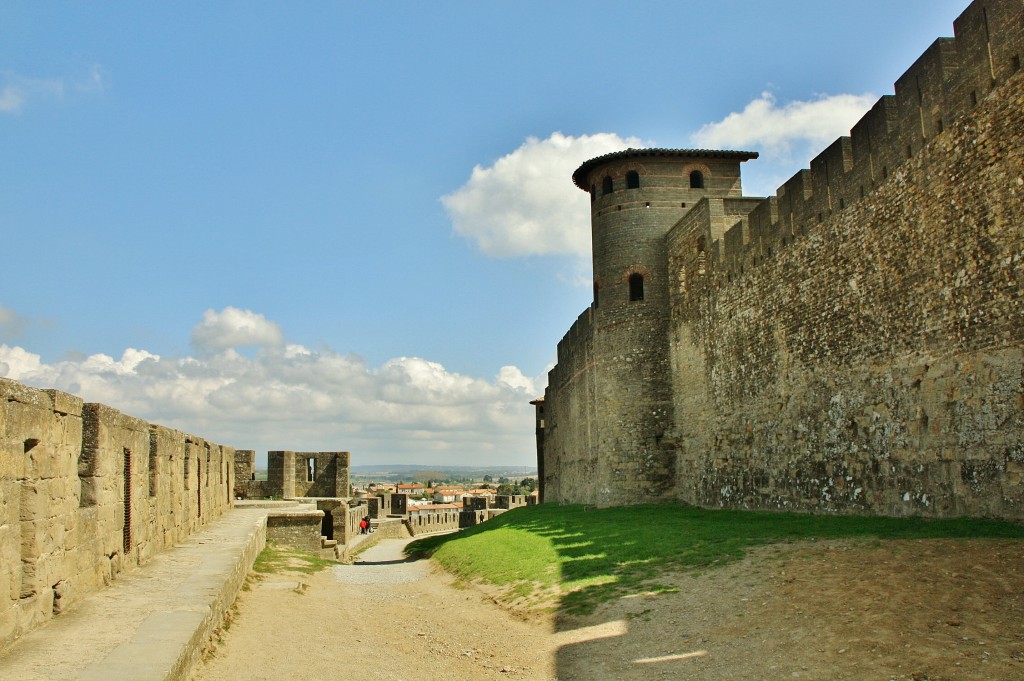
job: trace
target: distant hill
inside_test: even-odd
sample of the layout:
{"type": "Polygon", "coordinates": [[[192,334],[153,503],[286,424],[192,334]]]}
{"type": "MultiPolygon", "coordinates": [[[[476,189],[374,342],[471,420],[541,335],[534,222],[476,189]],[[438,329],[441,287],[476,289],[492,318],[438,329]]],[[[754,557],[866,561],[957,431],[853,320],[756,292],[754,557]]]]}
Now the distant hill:
{"type": "Polygon", "coordinates": [[[374,464],[370,465],[355,465],[350,468],[350,475],[361,477],[378,477],[382,479],[398,476],[409,476],[426,471],[440,473],[447,477],[458,478],[481,478],[486,475],[496,478],[501,477],[515,478],[532,477],[537,476],[537,468],[533,466],[468,466],[393,464],[374,464]]]}

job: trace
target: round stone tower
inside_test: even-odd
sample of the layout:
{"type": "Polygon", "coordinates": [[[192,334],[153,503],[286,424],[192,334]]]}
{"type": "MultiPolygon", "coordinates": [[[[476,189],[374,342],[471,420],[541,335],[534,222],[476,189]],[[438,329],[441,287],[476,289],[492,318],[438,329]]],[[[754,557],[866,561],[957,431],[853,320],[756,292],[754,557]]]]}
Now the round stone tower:
{"type": "Polygon", "coordinates": [[[739,163],[758,156],[754,152],[660,149],[630,149],[588,160],[573,173],[573,183],[590,194],[594,277],[593,327],[593,357],[596,380],[594,414],[598,426],[596,483],[598,504],[619,505],[670,497],[675,478],[672,437],[673,411],[669,357],[669,280],[665,235],[703,197],[729,198],[742,196],[739,163]]]}

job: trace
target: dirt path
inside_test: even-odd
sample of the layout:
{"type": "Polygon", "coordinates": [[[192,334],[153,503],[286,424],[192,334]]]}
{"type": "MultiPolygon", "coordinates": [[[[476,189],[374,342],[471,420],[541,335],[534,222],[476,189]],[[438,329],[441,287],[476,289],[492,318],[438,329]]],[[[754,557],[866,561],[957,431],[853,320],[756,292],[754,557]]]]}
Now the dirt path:
{"type": "Polygon", "coordinates": [[[554,679],[549,620],[522,621],[485,600],[475,591],[454,589],[450,578],[437,572],[428,561],[406,562],[401,551],[410,540],[385,540],[361,554],[356,564],[339,566],[311,575],[288,573],[265,578],[240,596],[231,624],[212,654],[208,655],[193,678],[200,681],[360,679],[379,680],[468,679],[554,679]]]}
{"type": "Polygon", "coordinates": [[[769,547],[736,564],[698,576],[678,575],[678,593],[625,598],[585,618],[563,619],[550,614],[518,619],[475,589],[455,588],[451,579],[424,562],[402,561],[403,541],[389,540],[367,551],[356,565],[338,567],[310,576],[291,573],[269,577],[241,596],[230,628],[194,676],[194,681],[288,678],[296,681],[345,678],[409,680],[422,678],[568,680],[743,679],[1024,680],[1024,542],[946,540],[801,544],[769,547]]]}

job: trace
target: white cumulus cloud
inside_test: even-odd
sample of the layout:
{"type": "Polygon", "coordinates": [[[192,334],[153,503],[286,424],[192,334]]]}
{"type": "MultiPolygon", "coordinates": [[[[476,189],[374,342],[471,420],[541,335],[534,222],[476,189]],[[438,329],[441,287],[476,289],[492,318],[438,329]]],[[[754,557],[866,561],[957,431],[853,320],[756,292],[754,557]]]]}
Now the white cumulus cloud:
{"type": "Polygon", "coordinates": [[[779,107],[772,93],[764,92],[761,96],[747,104],[743,111],[730,113],[720,121],[707,124],[691,136],[696,145],[705,148],[744,149],[761,149],[769,153],[788,152],[794,144],[806,143],[823,147],[839,137],[848,134],[850,129],[878,99],[875,95],[867,94],[861,95],[843,94],[821,97],[811,101],[793,101],[779,107]]]}
{"type": "Polygon", "coordinates": [[[219,312],[209,309],[204,312],[202,322],[195,326],[192,333],[192,341],[198,349],[215,351],[243,346],[272,347],[282,346],[283,336],[280,328],[276,323],[269,321],[261,314],[232,307],[227,307],[219,312]]]}
{"type": "Polygon", "coordinates": [[[843,94],[819,97],[809,101],[793,101],[780,105],[771,93],[765,92],[746,105],[742,111],[730,113],[721,120],[707,124],[691,135],[691,145],[701,148],[753,150],[761,153],[760,159],[743,165],[743,188],[747,195],[760,196],[774,194],[777,188],[799,169],[809,167],[810,160],[836,139],[849,133],[850,129],[878,99],[872,94],[859,95],[843,94]]]}
{"type": "Polygon", "coordinates": [[[117,408],[122,412],[242,449],[316,451],[351,450],[354,463],[411,463],[463,465],[532,464],[535,460],[531,383],[516,366],[503,367],[495,380],[485,380],[450,371],[440,363],[417,357],[398,357],[374,368],[359,357],[285,342],[280,326],[257,313],[230,307],[218,312],[207,310],[193,333],[200,351],[196,357],[164,357],[140,349],[126,348],[120,358],[99,354],[48,363],[22,347],[0,344],[0,375],[39,388],[55,388],[117,408]],[[233,344],[258,344],[262,350],[251,358],[236,351],[233,344]]]}
{"type": "Polygon", "coordinates": [[[5,344],[0,344],[0,375],[20,381],[23,377],[39,373],[42,366],[40,356],[29,352],[18,346],[11,347],[5,344]]]}
{"type": "Polygon", "coordinates": [[[520,391],[532,398],[543,392],[543,388],[538,388],[538,382],[524,375],[518,367],[509,365],[501,367],[497,376],[497,384],[506,388],[520,391]]]}
{"type": "Polygon", "coordinates": [[[546,139],[528,138],[523,145],[488,166],[475,165],[468,181],[457,190],[441,198],[454,227],[455,232],[475,242],[484,254],[496,257],[560,254],[590,257],[589,197],[572,184],[571,175],[585,160],[601,155],[643,145],[638,138],[623,138],[609,132],[575,137],[556,132],[546,139]]]}

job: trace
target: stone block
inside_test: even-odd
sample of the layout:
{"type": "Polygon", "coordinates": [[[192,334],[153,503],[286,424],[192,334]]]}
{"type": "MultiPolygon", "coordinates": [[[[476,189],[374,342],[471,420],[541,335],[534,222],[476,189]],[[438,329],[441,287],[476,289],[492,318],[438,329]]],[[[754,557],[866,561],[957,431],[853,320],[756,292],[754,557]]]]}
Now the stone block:
{"type": "Polygon", "coordinates": [[[12,603],[0,601],[0,649],[4,648],[8,644],[12,642],[19,633],[17,629],[19,618],[19,606],[16,600],[12,603]]]}
{"type": "Polygon", "coordinates": [[[53,590],[48,588],[38,593],[22,598],[20,603],[17,626],[20,632],[28,631],[45,623],[52,616],[53,590]]]}
{"type": "Polygon", "coordinates": [[[84,402],[80,397],[57,390],[46,390],[45,392],[50,398],[53,412],[63,416],[81,417],[84,402]]]}
{"type": "Polygon", "coordinates": [[[65,545],[65,530],[63,522],[60,518],[49,518],[44,521],[44,536],[43,541],[45,546],[62,550],[65,545]]]}
{"type": "Polygon", "coordinates": [[[74,591],[72,587],[72,582],[68,580],[58,580],[53,587],[53,615],[62,614],[74,601],[74,591]]]}
{"type": "Polygon", "coordinates": [[[94,507],[100,503],[101,495],[101,480],[95,476],[84,475],[80,477],[80,505],[94,507]]]}
{"type": "MultiPolygon", "coordinates": [[[[0,608],[3,608],[6,601],[15,602],[19,599],[21,588],[20,584],[21,566],[20,554],[9,549],[0,550],[0,608]]],[[[0,541],[8,542],[13,545],[13,538],[4,536],[0,532],[0,541]]]]}
{"type": "Polygon", "coordinates": [[[0,479],[0,525],[14,523],[18,522],[20,518],[20,485],[16,481],[0,479]]]}
{"type": "Polygon", "coordinates": [[[46,507],[44,511],[46,517],[54,517],[65,514],[67,510],[75,505],[74,487],[78,485],[77,476],[73,481],[62,477],[39,480],[37,486],[40,494],[45,501],[46,507]]]}
{"type": "MultiPolygon", "coordinates": [[[[23,454],[21,442],[4,439],[0,439],[0,485],[5,481],[15,481],[26,477],[27,461],[23,454]]],[[[0,437],[4,434],[3,426],[0,422],[0,437]]],[[[0,405],[0,416],[4,413],[5,409],[0,405]]]]}
{"type": "Polygon", "coordinates": [[[40,592],[39,574],[38,573],[39,566],[38,557],[34,556],[30,556],[23,553],[21,561],[20,582],[19,598],[26,599],[35,596],[40,592]]]}
{"type": "Polygon", "coordinates": [[[23,481],[18,486],[17,492],[20,500],[19,511],[19,519],[23,522],[32,521],[46,517],[48,510],[47,502],[49,501],[45,494],[42,483],[35,481],[23,481]]]}

